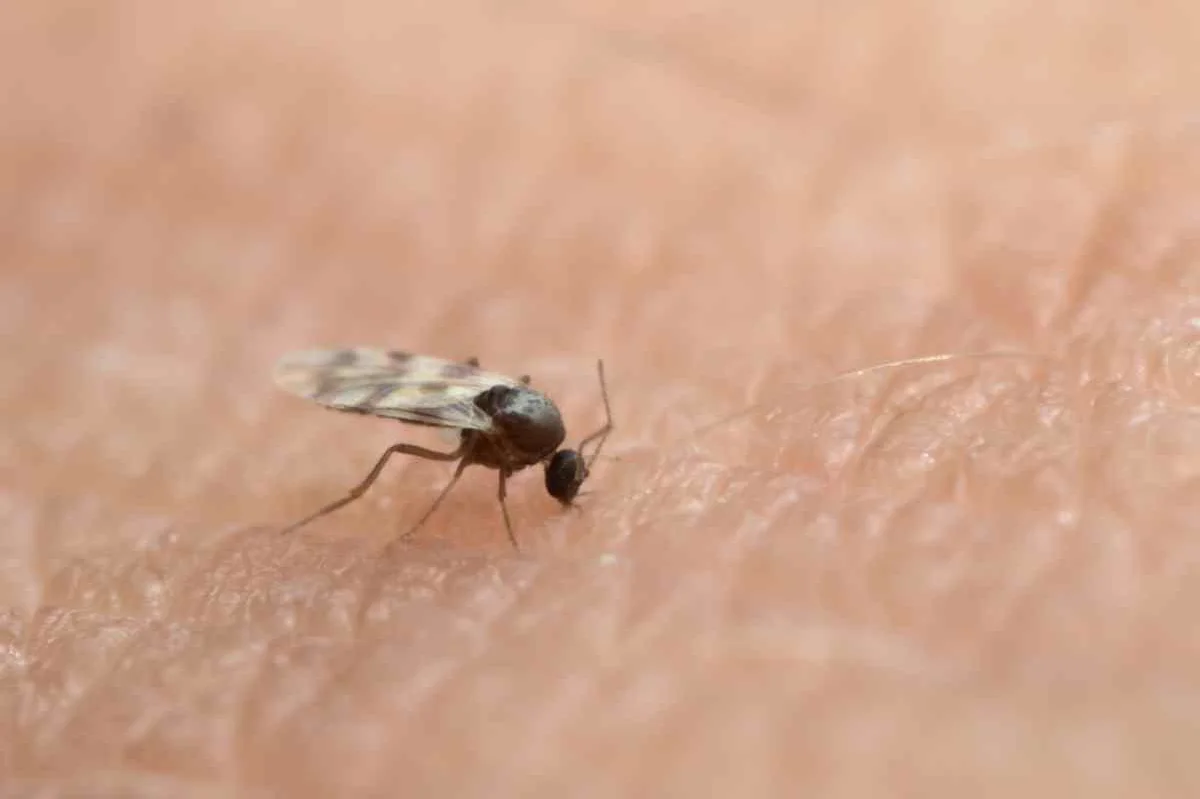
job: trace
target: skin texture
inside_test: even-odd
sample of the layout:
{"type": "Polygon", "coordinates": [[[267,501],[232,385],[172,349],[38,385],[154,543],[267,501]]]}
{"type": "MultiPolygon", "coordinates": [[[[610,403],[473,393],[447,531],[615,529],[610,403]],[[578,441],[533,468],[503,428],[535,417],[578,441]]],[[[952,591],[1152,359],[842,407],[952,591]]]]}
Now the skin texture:
{"type": "Polygon", "coordinates": [[[0,776],[5,795],[68,796],[1188,796],[1200,789],[1199,735],[1200,285],[1200,138],[1195,3],[873,2],[853,4],[494,4],[46,3],[6,8],[0,33],[0,333],[6,346],[0,399],[0,776]],[[288,538],[277,529],[348,490],[391,442],[452,448],[431,431],[320,410],[271,387],[273,359],[292,348],[379,345],[466,359],[532,379],[560,405],[573,443],[603,421],[593,359],[605,357],[617,427],[575,513],[557,508],[533,470],[511,480],[508,499],[524,554],[510,551],[496,504],[495,474],[475,467],[414,541],[380,554],[450,479],[449,464],[396,462],[363,500],[288,538]],[[935,353],[954,359],[832,377],[887,361],[935,353]]]}

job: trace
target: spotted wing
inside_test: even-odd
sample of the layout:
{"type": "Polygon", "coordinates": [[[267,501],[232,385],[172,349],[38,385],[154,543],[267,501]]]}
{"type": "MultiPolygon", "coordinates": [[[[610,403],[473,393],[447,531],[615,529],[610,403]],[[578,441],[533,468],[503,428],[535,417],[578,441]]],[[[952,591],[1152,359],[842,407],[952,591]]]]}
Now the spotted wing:
{"type": "Polygon", "coordinates": [[[284,357],[275,366],[274,378],[277,385],[286,391],[338,410],[395,419],[411,423],[450,428],[489,430],[492,425],[490,417],[473,403],[477,396],[495,385],[518,386],[519,382],[510,377],[485,371],[468,364],[393,350],[351,348],[295,352],[284,357]]]}

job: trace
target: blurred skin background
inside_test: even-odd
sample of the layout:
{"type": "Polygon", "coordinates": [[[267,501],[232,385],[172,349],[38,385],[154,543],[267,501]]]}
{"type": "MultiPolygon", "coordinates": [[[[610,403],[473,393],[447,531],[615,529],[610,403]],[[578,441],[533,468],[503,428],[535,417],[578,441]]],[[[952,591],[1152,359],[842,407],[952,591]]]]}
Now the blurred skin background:
{"type": "Polygon", "coordinates": [[[46,3],[13,3],[0,14],[0,459],[0,782],[11,796],[1190,796],[1200,787],[1197,602],[1200,357],[1200,128],[1197,124],[1200,13],[1193,4],[921,2],[644,5],[585,3],[46,3]],[[603,421],[593,363],[605,358],[617,428],[576,512],[560,510],[533,469],[509,481],[509,504],[523,552],[510,550],[496,505],[494,473],[474,468],[416,538],[382,555],[450,479],[450,465],[396,459],[365,499],[287,538],[278,528],[344,493],[394,441],[449,448],[436,434],[383,420],[332,414],[275,390],[270,367],[287,350],[344,344],[403,348],[527,374],[560,405],[573,443],[603,421]]]}

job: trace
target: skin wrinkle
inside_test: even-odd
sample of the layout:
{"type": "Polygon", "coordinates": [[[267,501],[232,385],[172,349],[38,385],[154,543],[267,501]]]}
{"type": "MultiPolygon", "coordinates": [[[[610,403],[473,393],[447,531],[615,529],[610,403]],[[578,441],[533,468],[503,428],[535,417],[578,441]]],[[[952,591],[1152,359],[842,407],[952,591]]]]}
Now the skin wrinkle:
{"type": "MultiPolygon", "coordinates": [[[[149,622],[139,625],[127,620],[126,625],[135,627],[127,634],[122,636],[120,645],[104,658],[99,670],[82,684],[76,684],[70,692],[70,701],[59,703],[62,713],[57,719],[51,718],[49,724],[42,724],[33,743],[38,749],[47,749],[88,710],[90,704],[94,705],[97,701],[96,697],[103,694],[106,689],[113,684],[128,656],[144,644],[149,634],[160,630],[159,625],[149,622]]],[[[115,625],[110,621],[102,626],[109,633],[115,625]]],[[[88,629],[78,625],[72,625],[73,629],[88,629]]]]}
{"type": "MultiPolygon", "coordinates": [[[[455,675],[467,667],[469,661],[458,662],[442,659],[421,664],[421,672],[412,676],[417,678],[405,691],[405,695],[418,698],[416,703],[406,703],[408,712],[419,711],[423,702],[430,702],[435,700],[440,688],[454,679],[455,675]],[[428,676],[420,680],[420,674],[436,675],[436,679],[430,680],[428,676]],[[414,686],[420,686],[420,690],[414,690],[414,686]]],[[[345,660],[342,668],[332,671],[321,685],[321,690],[314,695],[314,704],[321,704],[320,700],[330,698],[346,685],[353,685],[352,677],[355,670],[371,660],[371,652],[367,650],[358,655],[357,659],[350,657],[345,660]]],[[[358,639],[363,642],[372,642],[379,648],[380,640],[360,633],[358,639]]],[[[297,707],[296,714],[303,713],[303,707],[297,707]]]]}

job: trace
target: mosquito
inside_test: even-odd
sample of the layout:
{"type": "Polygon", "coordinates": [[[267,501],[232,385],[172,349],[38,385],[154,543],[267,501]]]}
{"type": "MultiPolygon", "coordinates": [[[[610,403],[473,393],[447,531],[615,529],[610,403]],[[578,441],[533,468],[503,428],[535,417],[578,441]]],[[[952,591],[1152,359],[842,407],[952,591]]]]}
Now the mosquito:
{"type": "Polygon", "coordinates": [[[583,439],[575,449],[559,449],[567,434],[560,412],[547,396],[532,388],[528,374],[516,379],[483,370],[476,358],[460,362],[395,350],[349,348],[302,351],[286,355],[275,365],[275,384],[288,392],[336,410],[399,420],[406,423],[458,430],[458,447],[447,453],[402,442],[388,446],[364,479],[344,496],[280,531],[287,534],[360,498],[378,478],[392,454],[404,454],[436,461],[458,462],[451,479],[424,514],[399,540],[411,537],[433,515],[468,466],[475,464],[498,470],[498,496],[509,541],[519,550],[506,503],[507,479],[518,471],[543,463],[545,490],[565,507],[571,507],[613,427],[602,359],[596,365],[606,416],[604,425],[583,439]],[[584,450],[594,444],[589,457],[584,450]]]}

